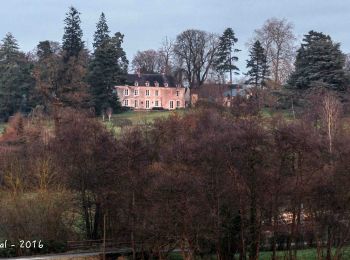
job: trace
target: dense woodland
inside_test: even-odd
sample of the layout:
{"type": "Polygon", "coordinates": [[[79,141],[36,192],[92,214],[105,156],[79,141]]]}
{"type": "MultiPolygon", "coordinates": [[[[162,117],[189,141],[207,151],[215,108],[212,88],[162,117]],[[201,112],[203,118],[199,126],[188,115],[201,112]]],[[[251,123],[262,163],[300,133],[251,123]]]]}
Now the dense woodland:
{"type": "MultiPolygon", "coordinates": [[[[179,249],[184,260],[205,259],[214,256],[221,260],[238,259],[258,259],[261,250],[272,250],[272,259],[277,259],[276,250],[284,250],[284,259],[296,259],[298,250],[308,247],[316,248],[318,259],[345,259],[344,252],[349,245],[350,225],[350,161],[350,138],[348,114],[349,67],[346,56],[327,34],[311,31],[306,35],[296,53],[293,25],[285,20],[271,19],[255,32],[250,45],[250,53],[244,81],[252,86],[249,98],[238,96],[233,98],[231,107],[204,101],[180,115],[176,112],[168,118],[158,119],[149,124],[125,126],[117,134],[97,117],[109,111],[118,112],[120,108],[113,87],[123,82],[123,76],[128,70],[128,61],[122,46],[124,35],[119,32],[110,34],[104,13],[100,17],[94,39],[93,54],[88,51],[82,39],[79,12],[72,6],[66,15],[63,42],[41,41],[34,52],[27,54],[21,52],[14,37],[8,33],[0,45],[0,119],[7,122],[5,132],[0,137],[0,237],[11,240],[24,239],[45,241],[45,248],[41,252],[65,251],[68,240],[100,240],[104,233],[108,239],[126,244],[133,250],[132,259],[167,259],[173,249],[179,249]],[[272,112],[268,117],[263,112],[268,110],[272,112]]],[[[198,30],[187,30],[178,35],[174,41],[166,39],[160,50],[139,51],[133,60],[131,65],[143,73],[167,72],[192,88],[200,88],[205,82],[230,82],[239,69],[236,65],[236,36],[229,27],[221,36],[198,30]]],[[[8,250],[4,254],[20,255],[39,252],[35,250],[29,252],[8,250]]]]}

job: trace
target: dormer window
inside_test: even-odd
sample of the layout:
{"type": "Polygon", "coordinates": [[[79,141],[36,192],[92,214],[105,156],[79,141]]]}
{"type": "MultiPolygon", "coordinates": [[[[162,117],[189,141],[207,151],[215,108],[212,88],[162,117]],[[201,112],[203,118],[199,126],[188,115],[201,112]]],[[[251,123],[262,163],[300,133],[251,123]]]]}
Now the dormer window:
{"type": "Polygon", "coordinates": [[[138,81],[135,81],[134,85],[137,86],[139,85],[138,81]]]}
{"type": "Polygon", "coordinates": [[[149,81],[146,81],[145,86],[148,87],[149,87],[149,81]]]}
{"type": "Polygon", "coordinates": [[[167,82],[163,84],[165,85],[163,86],[168,87],[168,83],[167,82]]]}
{"type": "Polygon", "coordinates": [[[154,84],[155,84],[155,87],[159,87],[159,84],[156,80],[154,84]]]}

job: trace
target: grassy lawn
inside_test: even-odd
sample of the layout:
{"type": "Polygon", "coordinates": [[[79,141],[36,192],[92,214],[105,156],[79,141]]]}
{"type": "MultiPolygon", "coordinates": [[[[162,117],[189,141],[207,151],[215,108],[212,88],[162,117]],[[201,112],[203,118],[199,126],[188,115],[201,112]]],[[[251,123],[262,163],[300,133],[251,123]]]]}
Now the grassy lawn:
{"type": "Polygon", "coordinates": [[[160,118],[165,118],[175,113],[181,115],[185,113],[185,110],[175,110],[171,111],[130,111],[118,114],[116,114],[112,115],[111,122],[106,122],[107,127],[114,131],[115,135],[120,133],[123,126],[129,126],[144,125],[148,123],[152,123],[155,119],[160,118]]]}
{"type": "Polygon", "coordinates": [[[116,121],[115,122],[123,120],[123,119],[130,120],[133,125],[148,123],[154,122],[153,121],[157,118],[162,118],[167,117],[172,114],[174,113],[178,113],[183,114],[185,110],[175,110],[173,111],[130,111],[119,114],[114,114],[112,117],[112,121],[116,121]]]}

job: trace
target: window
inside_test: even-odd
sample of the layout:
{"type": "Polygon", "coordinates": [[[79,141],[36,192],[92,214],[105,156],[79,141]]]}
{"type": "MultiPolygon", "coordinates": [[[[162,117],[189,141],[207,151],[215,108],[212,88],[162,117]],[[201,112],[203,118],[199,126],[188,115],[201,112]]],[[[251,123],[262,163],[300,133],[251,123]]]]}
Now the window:
{"type": "Polygon", "coordinates": [[[129,89],[124,89],[124,96],[129,96],[129,89]]]}
{"type": "Polygon", "coordinates": [[[136,89],[134,91],[134,96],[138,96],[139,95],[139,91],[140,90],[136,89]]]}
{"type": "Polygon", "coordinates": [[[155,87],[159,87],[159,84],[156,80],[154,84],[155,84],[155,87]]]}
{"type": "Polygon", "coordinates": [[[138,100],[134,100],[134,107],[137,108],[138,106],[138,100]]]}
{"type": "Polygon", "coordinates": [[[168,83],[164,83],[164,86],[167,87],[168,87],[168,83]]]}
{"type": "Polygon", "coordinates": [[[159,101],[157,99],[155,102],[155,107],[159,107],[159,101]]]}
{"type": "Polygon", "coordinates": [[[170,109],[173,109],[174,107],[174,102],[172,101],[170,101],[169,104],[170,109]]]}
{"type": "Polygon", "coordinates": [[[146,100],[146,108],[150,108],[150,101],[148,100],[146,100]]]}
{"type": "Polygon", "coordinates": [[[146,81],[145,85],[148,87],[149,85],[149,81],[146,81]]]}
{"type": "Polygon", "coordinates": [[[138,86],[138,81],[135,81],[134,85],[137,86],[138,86]]]}
{"type": "Polygon", "coordinates": [[[176,91],[176,96],[179,96],[179,91],[176,91]]]}
{"type": "Polygon", "coordinates": [[[179,108],[180,106],[180,101],[176,101],[176,107],[179,108]]]}
{"type": "Polygon", "coordinates": [[[158,96],[159,95],[159,91],[157,90],[155,90],[155,96],[158,96]]]}
{"type": "Polygon", "coordinates": [[[129,100],[125,99],[127,100],[124,100],[124,106],[129,106],[129,100]]]}
{"type": "Polygon", "coordinates": [[[150,90],[146,90],[146,96],[150,96],[150,90]]]}

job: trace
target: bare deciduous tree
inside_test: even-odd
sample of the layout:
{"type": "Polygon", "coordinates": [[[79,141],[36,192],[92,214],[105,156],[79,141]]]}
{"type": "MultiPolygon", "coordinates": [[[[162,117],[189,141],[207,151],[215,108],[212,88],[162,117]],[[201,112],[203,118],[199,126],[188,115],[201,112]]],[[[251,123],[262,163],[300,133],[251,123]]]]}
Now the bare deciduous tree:
{"type": "Polygon", "coordinates": [[[285,83],[293,69],[293,62],[295,54],[295,45],[296,37],[293,31],[293,24],[289,22],[285,19],[280,19],[272,18],[267,20],[264,24],[262,28],[255,30],[255,36],[251,44],[258,40],[260,41],[266,53],[272,76],[272,81],[273,80],[276,86],[280,86],[281,84],[285,83]]]}
{"type": "Polygon", "coordinates": [[[208,74],[213,65],[218,46],[218,36],[214,34],[199,30],[186,30],[177,36],[174,47],[174,55],[179,67],[181,68],[184,73],[184,78],[188,83],[190,88],[199,87],[204,83],[208,76],[208,74]]]}
{"type": "Polygon", "coordinates": [[[155,50],[151,49],[143,51],[138,51],[134,57],[132,61],[132,66],[135,71],[139,71],[141,73],[160,73],[162,70],[163,65],[162,62],[162,58],[161,53],[155,50]]]}
{"type": "Polygon", "coordinates": [[[328,143],[329,153],[332,154],[333,150],[333,142],[336,130],[337,130],[337,125],[340,114],[341,109],[341,105],[337,98],[333,95],[329,93],[328,93],[323,97],[322,104],[322,116],[326,129],[328,139],[328,143]]]}

